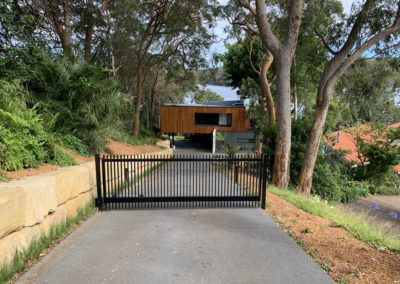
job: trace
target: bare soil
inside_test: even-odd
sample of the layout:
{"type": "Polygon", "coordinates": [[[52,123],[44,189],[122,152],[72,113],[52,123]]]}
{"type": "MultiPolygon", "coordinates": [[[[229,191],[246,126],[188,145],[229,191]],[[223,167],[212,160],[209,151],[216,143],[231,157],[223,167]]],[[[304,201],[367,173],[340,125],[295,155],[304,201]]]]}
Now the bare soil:
{"type": "Polygon", "coordinates": [[[332,278],[340,283],[400,283],[400,253],[396,253],[383,249],[377,249],[355,238],[343,228],[330,221],[320,217],[312,215],[292,205],[283,199],[271,193],[267,193],[267,211],[277,222],[286,231],[310,254],[314,255],[315,261],[324,266],[332,278]]]}
{"type": "MultiPolygon", "coordinates": [[[[116,141],[109,141],[105,150],[105,154],[118,155],[129,155],[145,153],[158,151],[162,148],[157,145],[142,145],[138,146],[116,141]]],[[[56,165],[45,164],[35,168],[30,168],[17,171],[8,171],[4,172],[7,179],[11,180],[16,179],[20,179],[26,177],[39,175],[62,168],[56,165]]],[[[78,163],[83,163],[88,162],[94,160],[94,156],[86,157],[82,156],[69,149],[65,150],[72,155],[78,163]]]]}

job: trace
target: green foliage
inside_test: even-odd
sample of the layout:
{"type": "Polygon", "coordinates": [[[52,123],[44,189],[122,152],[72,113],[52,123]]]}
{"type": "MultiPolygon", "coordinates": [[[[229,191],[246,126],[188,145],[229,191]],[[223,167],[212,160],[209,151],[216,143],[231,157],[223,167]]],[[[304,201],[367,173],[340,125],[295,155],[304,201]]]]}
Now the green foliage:
{"type": "Polygon", "coordinates": [[[207,89],[199,89],[193,92],[192,103],[201,104],[206,102],[217,101],[223,101],[224,99],[223,97],[214,92],[207,89]]]}
{"type": "Polygon", "coordinates": [[[28,110],[22,113],[21,117],[16,114],[12,114],[1,109],[0,110],[0,119],[3,123],[0,126],[0,169],[5,170],[16,170],[28,167],[36,167],[45,162],[47,158],[47,154],[44,146],[48,138],[48,134],[44,130],[43,126],[39,117],[33,110],[28,110]]]}
{"type": "Polygon", "coordinates": [[[79,209],[76,216],[67,219],[65,222],[58,224],[52,226],[48,235],[43,236],[38,239],[33,240],[25,250],[16,253],[11,263],[0,266],[0,283],[8,283],[14,275],[23,271],[26,266],[36,260],[44,250],[48,248],[58,240],[63,238],[70,233],[75,227],[77,225],[88,218],[95,213],[96,209],[93,201],[84,207],[79,209]]]}
{"type": "Polygon", "coordinates": [[[349,118],[346,123],[367,122],[396,122],[400,120],[400,106],[396,104],[396,99],[397,89],[400,83],[400,79],[398,67],[392,65],[389,59],[373,59],[355,63],[345,74],[338,85],[338,93],[341,103],[351,106],[348,110],[349,118]]]}
{"type": "Polygon", "coordinates": [[[349,231],[349,233],[362,241],[369,243],[377,247],[386,247],[391,250],[396,251],[400,251],[400,241],[384,234],[384,231],[375,226],[370,226],[366,221],[365,216],[352,213],[346,211],[341,207],[323,200],[317,196],[309,196],[309,197],[301,195],[289,190],[283,190],[272,186],[269,187],[269,191],[283,198],[290,203],[299,208],[314,215],[316,215],[327,219],[343,227],[349,231]]]}
{"type": "Polygon", "coordinates": [[[49,162],[62,165],[67,165],[74,164],[73,159],[63,150],[58,146],[55,145],[51,134],[46,130],[41,116],[37,114],[36,107],[27,109],[24,103],[24,98],[27,96],[20,85],[16,82],[11,82],[0,80],[0,120],[2,123],[0,126],[0,170],[17,170],[30,167],[37,167],[46,162],[49,162]]]}
{"type": "Polygon", "coordinates": [[[56,133],[55,135],[60,144],[65,147],[74,151],[82,156],[88,157],[89,155],[89,151],[87,145],[86,145],[78,138],[70,134],[66,134],[56,133]]]}
{"type": "Polygon", "coordinates": [[[332,267],[331,269],[331,264],[328,262],[325,261],[320,264],[320,265],[322,269],[328,272],[331,271],[332,267]]]}
{"type": "Polygon", "coordinates": [[[76,165],[76,163],[75,159],[64,150],[61,146],[57,145],[52,145],[51,149],[49,152],[49,162],[56,165],[63,166],[71,166],[76,165]]]}
{"type": "Polygon", "coordinates": [[[47,123],[46,127],[54,131],[64,133],[71,133],[88,146],[91,152],[97,152],[104,149],[107,139],[111,138],[117,129],[123,128],[122,117],[129,112],[129,98],[119,91],[120,87],[117,81],[112,79],[108,70],[84,62],[78,59],[73,61],[62,58],[53,58],[41,50],[34,48],[25,48],[6,58],[4,64],[7,70],[4,76],[12,79],[21,77],[21,82],[30,93],[29,103],[37,104],[37,111],[47,123]]]}
{"type": "MultiPolygon", "coordinates": [[[[338,202],[354,202],[360,197],[368,195],[369,183],[353,181],[352,173],[349,166],[344,160],[341,153],[327,150],[323,151],[323,146],[321,146],[318,154],[313,176],[313,183],[312,192],[327,200],[338,202]]],[[[294,122],[292,128],[292,136],[293,138],[291,154],[291,182],[296,183],[299,177],[304,156],[306,143],[308,136],[308,130],[311,122],[307,116],[294,122]]]]}
{"type": "Polygon", "coordinates": [[[0,182],[6,182],[8,180],[3,171],[0,171],[0,182]]]}
{"type": "Polygon", "coordinates": [[[224,64],[224,70],[227,75],[227,79],[229,80],[229,85],[235,87],[240,87],[244,79],[250,78],[254,80],[259,84],[259,75],[255,72],[251,66],[251,63],[249,59],[249,54],[250,46],[252,49],[252,60],[255,66],[259,66],[261,63],[265,55],[265,53],[262,48],[260,40],[257,38],[252,38],[246,37],[244,40],[240,40],[236,43],[227,45],[227,49],[226,53],[222,56],[222,60],[224,64]]]}

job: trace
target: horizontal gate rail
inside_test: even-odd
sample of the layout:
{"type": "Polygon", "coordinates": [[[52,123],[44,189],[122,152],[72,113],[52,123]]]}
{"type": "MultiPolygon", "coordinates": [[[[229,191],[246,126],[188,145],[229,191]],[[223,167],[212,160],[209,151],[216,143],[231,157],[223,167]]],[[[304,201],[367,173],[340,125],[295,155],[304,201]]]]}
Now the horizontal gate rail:
{"type": "Polygon", "coordinates": [[[96,203],[99,208],[104,209],[186,207],[265,207],[266,177],[267,161],[266,156],[262,157],[251,155],[232,156],[224,155],[175,155],[171,156],[161,155],[147,156],[142,154],[133,156],[121,155],[95,155],[96,165],[97,197],[96,203]]]}

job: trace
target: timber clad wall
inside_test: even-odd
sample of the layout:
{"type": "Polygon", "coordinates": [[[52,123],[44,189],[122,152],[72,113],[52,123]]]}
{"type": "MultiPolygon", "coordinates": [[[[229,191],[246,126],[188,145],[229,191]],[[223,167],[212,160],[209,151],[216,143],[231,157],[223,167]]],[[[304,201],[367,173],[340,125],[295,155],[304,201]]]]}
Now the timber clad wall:
{"type": "Polygon", "coordinates": [[[199,106],[161,106],[160,111],[160,124],[161,132],[166,133],[188,133],[211,134],[214,129],[218,131],[247,131],[250,127],[250,121],[247,117],[246,110],[244,107],[221,107],[199,106]],[[231,126],[207,125],[195,125],[195,113],[228,113],[232,114],[232,122],[231,126]]]}

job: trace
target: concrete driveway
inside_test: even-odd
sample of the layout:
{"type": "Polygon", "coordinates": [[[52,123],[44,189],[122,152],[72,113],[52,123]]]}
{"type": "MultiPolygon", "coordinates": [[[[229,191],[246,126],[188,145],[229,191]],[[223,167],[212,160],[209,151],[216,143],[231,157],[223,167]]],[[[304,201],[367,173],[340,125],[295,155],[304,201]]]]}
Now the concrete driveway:
{"type": "Polygon", "coordinates": [[[303,251],[278,227],[264,211],[258,208],[236,208],[232,209],[173,209],[100,212],[86,222],[54,249],[29,271],[19,279],[18,283],[179,283],[335,283],[303,251]]]}

